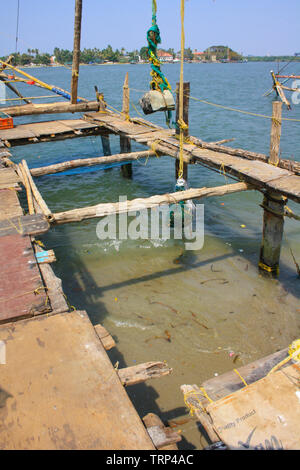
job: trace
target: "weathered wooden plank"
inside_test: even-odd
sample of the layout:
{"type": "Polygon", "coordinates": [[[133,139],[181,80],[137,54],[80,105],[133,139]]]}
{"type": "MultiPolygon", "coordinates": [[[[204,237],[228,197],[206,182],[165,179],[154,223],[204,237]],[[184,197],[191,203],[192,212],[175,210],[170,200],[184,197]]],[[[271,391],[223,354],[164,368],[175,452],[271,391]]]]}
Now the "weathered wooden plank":
{"type": "Polygon", "coordinates": [[[48,303],[46,294],[33,252],[29,237],[23,237],[17,234],[0,237],[0,257],[1,261],[0,282],[0,323],[6,322],[49,312],[50,308],[48,303]]]}
{"type": "Polygon", "coordinates": [[[226,373],[208,380],[203,383],[202,385],[211,399],[215,401],[233,393],[241,388],[245,386],[240,377],[243,377],[247,384],[253,383],[267,375],[274,366],[279,363],[288,356],[288,350],[285,349],[238,368],[237,371],[239,372],[240,376],[234,371],[230,371],[226,373]]]}
{"type": "Polygon", "coordinates": [[[181,436],[170,428],[164,425],[161,419],[156,414],[152,413],[148,413],[144,418],[143,416],[143,421],[152,440],[155,446],[159,450],[179,450],[176,443],[181,441],[181,436]]]}
{"type": "Polygon", "coordinates": [[[50,226],[48,222],[44,216],[40,214],[31,215],[19,216],[10,218],[6,218],[0,221],[0,237],[18,234],[22,236],[31,235],[31,236],[40,235],[45,233],[49,230],[50,226]]]}
{"type": "Polygon", "coordinates": [[[172,372],[172,369],[168,367],[166,363],[162,362],[146,362],[148,363],[141,364],[134,366],[121,369],[118,370],[118,374],[121,381],[124,386],[136,385],[136,384],[144,382],[150,379],[157,378],[168,375],[172,372]]]}
{"type": "Polygon", "coordinates": [[[76,449],[97,450],[154,450],[154,447],[141,421],[131,403],[114,369],[85,312],[74,311],[66,314],[43,316],[33,320],[20,322],[0,328],[0,340],[6,343],[7,364],[1,370],[2,406],[0,410],[1,431],[0,436],[0,448],[20,450],[40,449],[67,450],[76,449]]]}
{"type": "Polygon", "coordinates": [[[102,343],[105,350],[109,350],[116,346],[115,342],[111,335],[108,332],[102,325],[98,324],[96,325],[94,325],[95,330],[98,336],[102,343]]]}
{"type": "Polygon", "coordinates": [[[19,203],[18,197],[16,191],[8,189],[4,189],[0,191],[0,221],[11,218],[23,216],[23,211],[19,203]]]}

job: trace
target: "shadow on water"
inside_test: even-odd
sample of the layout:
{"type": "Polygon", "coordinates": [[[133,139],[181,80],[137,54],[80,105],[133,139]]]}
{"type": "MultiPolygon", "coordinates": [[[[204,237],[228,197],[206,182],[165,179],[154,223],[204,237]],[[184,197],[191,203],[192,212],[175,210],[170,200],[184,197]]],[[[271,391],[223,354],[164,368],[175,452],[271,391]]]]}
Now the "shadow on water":
{"type": "MultiPolygon", "coordinates": [[[[72,256],[72,240],[68,240],[69,231],[63,226],[58,229],[64,233],[64,243],[70,247],[64,251],[64,258],[63,263],[57,262],[52,267],[56,275],[62,279],[63,289],[71,305],[78,310],[83,310],[87,311],[89,318],[94,325],[102,322],[109,313],[101,299],[105,290],[109,289],[113,290],[123,285],[129,285],[150,280],[158,276],[168,276],[174,271],[183,271],[186,269],[176,268],[173,270],[158,273],[148,276],[144,276],[139,279],[129,280],[126,282],[105,287],[99,287],[94,278],[89,271],[85,263],[81,261],[79,256],[72,256]],[[79,273],[77,279],[71,274],[75,272],[79,273]]],[[[142,418],[149,413],[153,413],[159,416],[166,425],[170,420],[186,414],[187,410],[184,406],[164,412],[160,408],[157,403],[159,395],[153,386],[143,383],[126,388],[126,391],[138,414],[142,418]]],[[[116,347],[109,351],[107,353],[113,365],[119,368],[130,367],[123,355],[118,348],[118,338],[112,335],[116,343],[116,347]]],[[[192,450],[195,446],[182,436],[182,440],[178,444],[178,449],[192,450]]],[[[47,248],[52,248],[51,240],[55,239],[55,234],[50,232],[42,238],[47,248]]]]}

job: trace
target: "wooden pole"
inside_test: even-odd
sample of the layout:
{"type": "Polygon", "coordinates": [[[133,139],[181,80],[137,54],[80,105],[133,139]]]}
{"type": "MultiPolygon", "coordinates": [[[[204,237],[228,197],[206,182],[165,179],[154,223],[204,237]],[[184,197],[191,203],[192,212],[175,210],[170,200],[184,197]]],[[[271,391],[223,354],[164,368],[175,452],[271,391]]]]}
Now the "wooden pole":
{"type": "MultiPolygon", "coordinates": [[[[129,119],[130,104],[129,79],[129,75],[127,71],[125,78],[123,88],[123,98],[122,115],[124,119],[129,119]]],[[[127,137],[120,135],[120,153],[131,153],[131,140],[127,137]]],[[[130,179],[132,178],[132,164],[121,165],[121,170],[123,177],[130,179]]]]}
{"type": "Polygon", "coordinates": [[[71,92],[71,104],[77,104],[78,90],[79,66],[80,62],[80,53],[81,31],[82,9],[82,0],[75,0],[75,13],[74,36],[73,59],[72,71],[71,92]]]}
{"type": "MultiPolygon", "coordinates": [[[[131,153],[131,139],[121,134],[120,138],[120,150],[121,154],[131,153]]],[[[123,177],[130,179],[132,178],[132,163],[127,163],[129,164],[123,165],[121,166],[121,170],[123,177]]]]}
{"type": "MultiPolygon", "coordinates": [[[[190,82],[183,82],[183,94],[184,92],[183,101],[183,120],[188,126],[189,122],[189,106],[190,86],[190,82]]],[[[177,82],[176,93],[176,123],[178,123],[179,117],[179,108],[180,104],[179,95],[180,84],[177,82]]],[[[188,164],[184,162],[183,171],[183,177],[186,182],[188,178],[188,164]]],[[[179,161],[180,160],[176,159],[175,164],[175,176],[176,180],[178,179],[179,165],[179,161]]],[[[189,135],[189,130],[185,128],[184,132],[184,136],[186,139],[189,135]]],[[[176,134],[179,135],[180,131],[179,126],[176,126],[176,134]]]]}
{"type": "Polygon", "coordinates": [[[123,88],[123,101],[122,112],[124,119],[128,119],[129,118],[130,106],[130,100],[129,81],[129,76],[128,71],[125,76],[125,78],[123,88]]]}
{"type": "Polygon", "coordinates": [[[72,104],[69,102],[61,102],[47,103],[31,104],[12,106],[4,108],[1,108],[1,111],[7,113],[12,117],[16,117],[30,115],[48,114],[67,113],[81,112],[98,111],[100,107],[100,103],[97,101],[92,101],[88,102],[83,102],[72,104]]]}
{"type": "MultiPolygon", "coordinates": [[[[281,248],[284,226],[284,219],[286,199],[278,194],[271,192],[266,192],[262,206],[264,210],[263,221],[263,234],[259,265],[260,270],[268,276],[275,277],[279,275],[279,265],[281,248]]],[[[273,101],[273,109],[271,130],[270,151],[269,163],[273,165],[277,166],[279,162],[280,142],[281,137],[282,115],[282,102],[273,101]]]]}
{"type": "Polygon", "coordinates": [[[132,160],[133,161],[141,159],[155,156],[156,155],[155,151],[147,150],[145,151],[133,152],[126,154],[118,154],[109,156],[93,157],[91,158],[77,159],[60,163],[38,168],[34,168],[30,170],[32,176],[36,177],[46,175],[53,174],[66,171],[73,168],[83,167],[87,166],[104,165],[132,160]]]}
{"type": "Polygon", "coordinates": [[[229,184],[212,188],[193,188],[183,191],[179,191],[169,194],[157,195],[144,199],[140,198],[129,201],[112,203],[104,203],[93,206],[81,208],[53,214],[52,218],[52,222],[57,224],[77,222],[87,219],[96,218],[100,218],[108,215],[126,213],[133,211],[138,211],[144,209],[156,208],[163,204],[176,204],[182,201],[186,201],[192,199],[200,199],[206,197],[224,196],[226,194],[232,194],[237,192],[249,190],[253,188],[245,183],[236,183],[234,184],[229,184]]]}
{"type": "Polygon", "coordinates": [[[34,197],[41,209],[44,215],[47,219],[51,220],[52,216],[52,214],[46,203],[42,197],[36,186],[32,177],[26,161],[22,159],[22,166],[25,173],[28,179],[32,193],[34,197]]]}

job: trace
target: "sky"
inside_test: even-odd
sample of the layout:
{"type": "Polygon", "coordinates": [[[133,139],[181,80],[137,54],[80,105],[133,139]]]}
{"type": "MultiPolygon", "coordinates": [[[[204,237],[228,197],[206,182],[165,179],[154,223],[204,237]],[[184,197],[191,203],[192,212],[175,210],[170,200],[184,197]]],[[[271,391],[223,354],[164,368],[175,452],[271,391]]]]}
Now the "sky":
{"type": "MultiPolygon", "coordinates": [[[[299,29],[300,13],[300,0],[221,0],[186,0],[185,30],[186,46],[202,51],[212,45],[225,45],[244,55],[292,55],[296,52],[300,52],[299,29]]],[[[146,31],[151,26],[152,0],[83,0],[83,11],[81,48],[104,48],[109,44],[115,49],[124,47],[128,52],[146,46],[146,31]]],[[[52,52],[55,47],[73,50],[74,9],[75,0],[52,0],[48,2],[37,0],[20,0],[18,52],[27,52],[28,48],[37,48],[41,52],[52,52]]],[[[161,47],[165,49],[174,48],[177,52],[180,48],[180,0],[157,0],[158,9],[157,20],[161,31],[162,41],[161,47]]],[[[16,43],[17,8],[18,0],[1,0],[0,57],[15,51],[16,43]]]]}

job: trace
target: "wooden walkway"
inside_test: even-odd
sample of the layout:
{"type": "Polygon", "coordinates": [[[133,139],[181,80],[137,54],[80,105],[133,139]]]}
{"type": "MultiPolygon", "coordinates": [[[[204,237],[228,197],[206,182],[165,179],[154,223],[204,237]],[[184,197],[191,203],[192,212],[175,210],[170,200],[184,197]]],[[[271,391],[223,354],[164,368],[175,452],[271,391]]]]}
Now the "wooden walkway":
{"type": "MultiPolygon", "coordinates": [[[[270,165],[266,162],[233,155],[227,153],[221,145],[217,151],[205,148],[201,148],[201,141],[194,143],[197,139],[190,138],[191,143],[184,144],[184,161],[187,163],[198,163],[220,171],[221,174],[226,174],[242,181],[252,184],[259,189],[265,189],[270,191],[277,192],[297,202],[300,202],[300,177],[293,172],[288,170],[270,165]]],[[[105,129],[114,133],[123,135],[126,137],[151,147],[161,154],[169,155],[179,159],[179,142],[174,135],[174,130],[166,130],[148,123],[142,119],[137,119],[133,122],[125,121],[121,116],[114,113],[86,113],[85,117],[89,122],[98,123],[105,129]]]]}
{"type": "MultiPolygon", "coordinates": [[[[152,426],[148,432],[129,399],[124,387],[151,378],[169,374],[171,370],[163,363],[150,363],[116,371],[104,350],[114,346],[113,340],[101,325],[93,326],[85,311],[70,311],[62,289],[61,282],[54,274],[49,264],[38,264],[37,253],[43,249],[33,243],[32,235],[45,232],[49,227],[48,222],[42,215],[24,216],[17,195],[19,179],[11,168],[4,168],[0,158],[0,180],[4,186],[0,189],[0,255],[1,263],[0,286],[0,344],[6,348],[5,363],[0,364],[1,377],[0,438],[0,449],[25,450],[42,450],[47,449],[64,450],[71,449],[126,450],[153,450],[159,445],[170,445],[173,450],[180,437],[172,432],[164,435],[163,426],[152,426]]],[[[0,142],[0,153],[4,149],[0,142]]]]}
{"type": "Polygon", "coordinates": [[[93,450],[97,449],[132,450],[153,450],[154,446],[147,432],[130,401],[86,313],[81,311],[47,316],[43,315],[33,320],[26,320],[0,327],[0,340],[6,343],[6,365],[1,365],[1,389],[2,405],[0,409],[0,449],[35,450],[44,449],[63,450],[76,449],[93,450]]]}
{"type": "Polygon", "coordinates": [[[89,123],[82,119],[67,119],[65,120],[38,122],[34,123],[16,125],[13,129],[0,130],[0,139],[5,143],[7,147],[24,145],[50,141],[61,140],[92,135],[98,135],[104,132],[103,131],[98,124],[89,123]]]}

